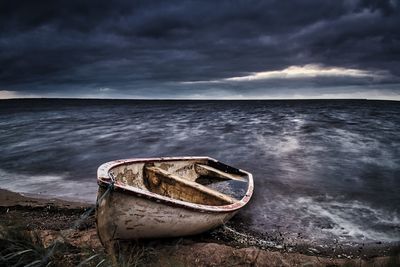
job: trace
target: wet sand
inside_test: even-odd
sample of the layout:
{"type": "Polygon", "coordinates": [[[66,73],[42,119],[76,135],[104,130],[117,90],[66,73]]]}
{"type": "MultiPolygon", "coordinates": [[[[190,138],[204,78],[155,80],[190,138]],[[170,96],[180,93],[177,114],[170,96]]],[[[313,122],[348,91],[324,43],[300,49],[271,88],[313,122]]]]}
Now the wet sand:
{"type": "MultiPolygon", "coordinates": [[[[279,236],[262,236],[247,231],[244,222],[246,218],[241,218],[240,213],[227,225],[201,235],[191,237],[156,240],[150,240],[134,244],[135,248],[139,248],[140,263],[144,265],[159,266],[230,266],[234,265],[243,266],[339,266],[343,265],[352,266],[395,266],[400,263],[400,256],[398,248],[382,244],[371,245],[364,247],[326,247],[318,243],[314,247],[302,244],[292,244],[279,240],[279,236]]],[[[82,214],[94,207],[85,203],[72,202],[58,199],[27,196],[0,189],[0,242],[5,242],[3,232],[9,228],[18,226],[20,230],[35,234],[35,239],[46,247],[51,247],[55,239],[71,248],[66,253],[64,252],[60,261],[64,261],[66,266],[75,266],[91,256],[96,255],[98,261],[102,257],[108,257],[104,252],[96,232],[94,211],[86,218],[80,219],[82,214]]]]}

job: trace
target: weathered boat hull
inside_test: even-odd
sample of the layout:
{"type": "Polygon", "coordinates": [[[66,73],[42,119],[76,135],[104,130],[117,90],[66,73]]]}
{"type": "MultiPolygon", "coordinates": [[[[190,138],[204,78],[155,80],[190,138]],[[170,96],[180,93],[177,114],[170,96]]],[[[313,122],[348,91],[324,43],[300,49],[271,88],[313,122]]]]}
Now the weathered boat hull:
{"type": "MultiPolygon", "coordinates": [[[[138,177],[143,180],[143,166],[149,162],[156,162],[160,165],[171,162],[178,166],[185,161],[191,161],[199,164],[208,161],[217,162],[216,160],[206,157],[182,157],[178,158],[135,159],[115,161],[104,164],[98,169],[98,181],[99,185],[98,200],[96,211],[96,221],[98,234],[101,241],[106,248],[116,240],[126,240],[148,238],[173,237],[198,234],[216,227],[226,222],[242,207],[250,200],[253,190],[253,181],[250,173],[237,169],[241,173],[246,174],[248,187],[243,198],[227,205],[205,205],[188,202],[160,195],[149,191],[142,185],[129,186],[125,183],[132,177],[138,177]],[[110,185],[109,174],[112,169],[117,169],[121,174],[120,178],[122,182],[113,184],[113,189],[105,193],[110,185]],[[130,167],[124,169],[125,164],[130,167]]],[[[194,167],[190,170],[180,168],[188,175],[194,171],[194,167]]],[[[149,167],[149,173],[153,175],[152,171],[158,167],[149,167]]],[[[150,176],[150,181],[155,178],[150,176]]],[[[217,198],[218,196],[210,195],[217,198]]]]}
{"type": "MultiPolygon", "coordinates": [[[[127,193],[112,192],[99,203],[97,218],[97,226],[99,234],[103,244],[113,240],[150,238],[173,237],[199,234],[216,227],[224,223],[234,215],[237,211],[225,212],[201,212],[180,207],[168,205],[163,203],[154,203],[154,201],[146,198],[127,196],[127,193]]],[[[105,189],[100,189],[99,194],[103,193],[105,189]]]]}

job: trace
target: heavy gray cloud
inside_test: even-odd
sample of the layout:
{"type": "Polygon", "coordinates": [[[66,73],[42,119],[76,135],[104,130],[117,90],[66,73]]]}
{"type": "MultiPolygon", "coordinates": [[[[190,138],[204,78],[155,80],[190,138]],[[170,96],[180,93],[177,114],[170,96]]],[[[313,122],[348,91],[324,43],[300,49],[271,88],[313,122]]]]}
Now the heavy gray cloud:
{"type": "Polygon", "coordinates": [[[347,92],[373,92],[377,94],[399,96],[400,92],[400,5],[399,1],[354,1],[279,1],[39,1],[1,1],[0,9],[0,91],[22,96],[123,97],[142,98],[219,97],[285,97],[285,95],[307,96],[336,93],[340,96],[347,92]],[[213,81],[251,75],[255,73],[282,70],[292,66],[302,66],[312,64],[327,68],[334,67],[384,74],[378,79],[345,75],[266,79],[254,81],[207,83],[213,81]]]}

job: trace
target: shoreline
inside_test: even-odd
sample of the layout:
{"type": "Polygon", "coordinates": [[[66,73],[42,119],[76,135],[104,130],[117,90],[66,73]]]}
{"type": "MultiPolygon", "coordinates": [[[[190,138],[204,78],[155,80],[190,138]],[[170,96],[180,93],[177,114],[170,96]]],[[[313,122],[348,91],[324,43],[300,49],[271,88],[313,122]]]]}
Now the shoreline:
{"type": "MultiPolygon", "coordinates": [[[[388,246],[384,244],[362,248],[362,253],[356,248],[343,248],[332,254],[331,247],[324,249],[298,245],[295,246],[263,243],[262,237],[252,233],[248,233],[243,225],[237,225],[240,220],[240,215],[236,220],[224,226],[200,235],[189,237],[145,241],[139,244],[143,249],[143,257],[156,251],[156,256],[151,257],[151,264],[157,266],[180,263],[184,265],[192,265],[209,266],[213,264],[225,266],[235,264],[247,266],[252,265],[261,266],[265,265],[298,266],[305,264],[312,264],[309,266],[340,265],[349,264],[363,266],[373,265],[382,266],[394,261],[398,264],[400,263],[400,254],[397,246],[388,246]]],[[[95,224],[95,220],[93,212],[75,229],[71,229],[84,212],[92,208],[93,204],[80,202],[76,202],[43,196],[24,195],[5,190],[0,188],[0,231],[8,228],[18,226],[20,230],[36,233],[43,245],[49,247],[53,241],[61,238],[63,243],[73,247],[81,252],[69,255],[72,260],[82,254],[81,249],[88,249],[104,254],[102,245],[98,239],[95,224]]],[[[77,261],[70,260],[72,267],[77,261]]]]}

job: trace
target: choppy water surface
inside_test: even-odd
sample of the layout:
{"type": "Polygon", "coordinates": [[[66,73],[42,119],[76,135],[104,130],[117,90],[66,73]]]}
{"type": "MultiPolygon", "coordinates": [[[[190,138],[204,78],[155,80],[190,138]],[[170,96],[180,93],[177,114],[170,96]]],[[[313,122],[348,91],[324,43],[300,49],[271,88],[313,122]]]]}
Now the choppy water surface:
{"type": "Polygon", "coordinates": [[[400,102],[362,101],[166,101],[64,100],[1,100],[0,105],[0,187],[20,192],[35,193],[94,201],[96,193],[96,169],[103,162],[122,158],[141,157],[208,155],[229,164],[253,172],[255,181],[255,194],[251,202],[241,214],[251,230],[262,233],[279,231],[294,239],[301,236],[312,242],[324,239],[347,242],[394,242],[400,240],[400,102]]]}

